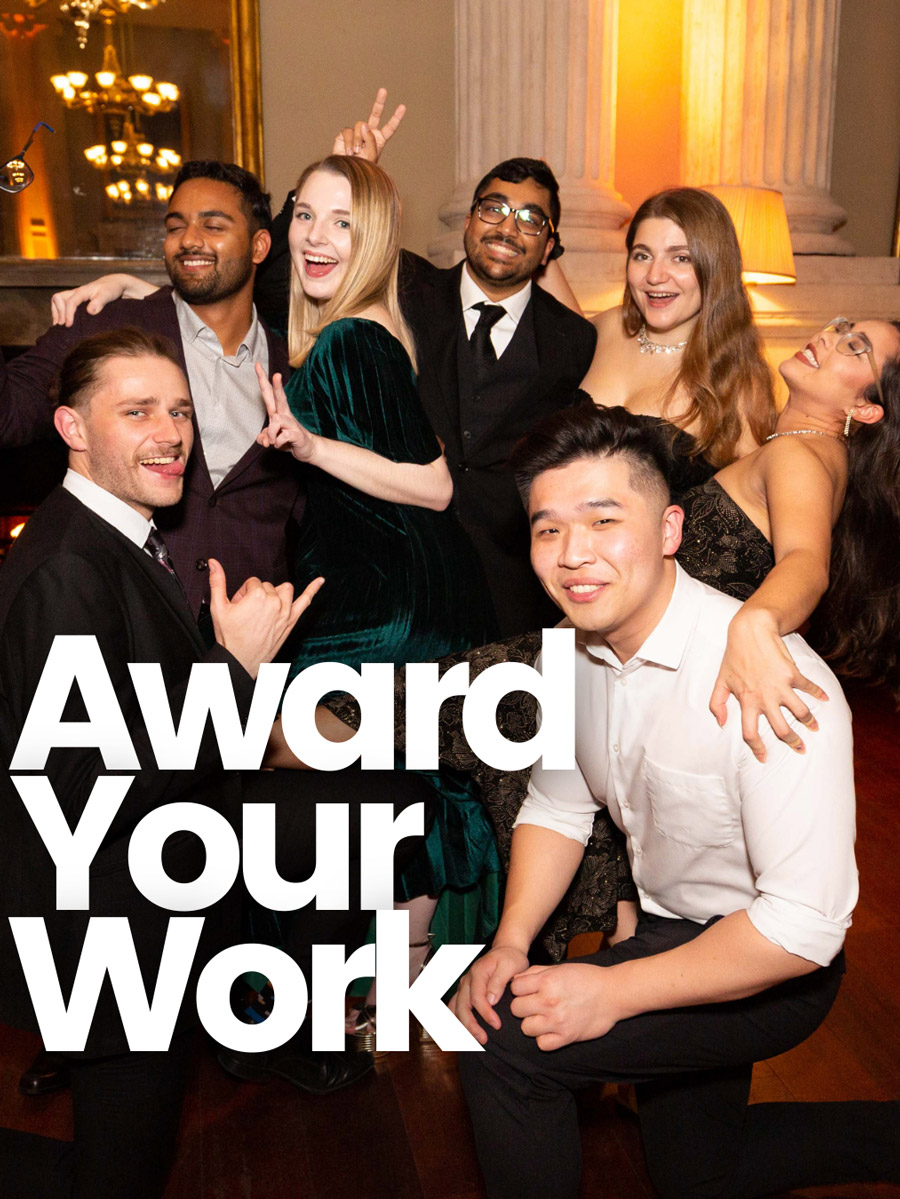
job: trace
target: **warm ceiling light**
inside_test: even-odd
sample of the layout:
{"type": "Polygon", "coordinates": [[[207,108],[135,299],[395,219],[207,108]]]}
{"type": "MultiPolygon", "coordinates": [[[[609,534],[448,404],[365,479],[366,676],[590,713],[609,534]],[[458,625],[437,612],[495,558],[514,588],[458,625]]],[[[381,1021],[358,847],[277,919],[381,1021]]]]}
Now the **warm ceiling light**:
{"type": "Polygon", "coordinates": [[[135,74],[129,76],[128,79],[135,91],[142,92],[147,92],[153,87],[153,77],[148,75],[135,74]]]}
{"type": "Polygon", "coordinates": [[[52,85],[57,92],[61,92],[70,87],[69,79],[67,75],[63,74],[58,74],[51,76],[50,81],[52,85]]]}
{"type": "Polygon", "coordinates": [[[177,86],[169,82],[157,81],[156,88],[162,98],[173,103],[178,101],[180,93],[177,86]]]}
{"type": "Polygon", "coordinates": [[[703,190],[715,195],[726,207],[733,221],[741,250],[743,267],[742,276],[744,282],[750,284],[784,284],[796,282],[796,273],[791,244],[789,227],[782,193],[772,189],[734,185],[707,185],[703,190]]]}
{"type": "Polygon", "coordinates": [[[111,142],[111,149],[118,154],[125,154],[127,150],[127,143],[123,140],[116,140],[111,142]]]}
{"type": "Polygon", "coordinates": [[[70,84],[76,89],[83,88],[88,79],[88,75],[84,72],[72,70],[67,73],[67,77],[70,84]]]}
{"type": "Polygon", "coordinates": [[[157,93],[149,91],[142,94],[142,100],[149,108],[158,108],[162,102],[162,97],[157,93]]]}
{"type": "Polygon", "coordinates": [[[115,82],[116,78],[115,72],[107,70],[101,70],[95,74],[98,85],[105,90],[112,88],[115,82]]]}

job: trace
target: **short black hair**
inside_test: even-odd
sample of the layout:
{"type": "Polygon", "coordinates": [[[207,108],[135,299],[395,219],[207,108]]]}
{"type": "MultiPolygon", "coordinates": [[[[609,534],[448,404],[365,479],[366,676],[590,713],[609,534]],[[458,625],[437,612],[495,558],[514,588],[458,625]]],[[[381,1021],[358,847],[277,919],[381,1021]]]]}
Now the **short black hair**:
{"type": "Polygon", "coordinates": [[[574,406],[555,412],[543,420],[515,445],[509,460],[523,504],[527,507],[532,483],[539,474],[549,470],[565,467],[578,460],[622,456],[629,462],[631,484],[635,490],[664,501],[664,505],[670,502],[669,461],[662,430],[654,424],[649,424],[620,406],[606,408],[597,406],[585,393],[579,393],[586,398],[574,406]]]}
{"type": "Polygon", "coordinates": [[[86,409],[92,396],[102,381],[101,372],[105,361],[118,357],[135,358],[148,356],[167,360],[184,372],[175,346],[168,338],[133,327],[126,327],[94,335],[81,341],[64,359],[51,393],[56,406],[86,409]]]}
{"type": "Polygon", "coordinates": [[[510,183],[521,183],[530,178],[538,185],[550,193],[550,211],[548,215],[555,229],[559,227],[561,211],[559,192],[559,185],[550,167],[542,160],[524,157],[519,157],[505,160],[487,172],[475,188],[473,199],[473,204],[479,199],[490,181],[495,178],[510,183]]]}
{"type": "Polygon", "coordinates": [[[183,163],[173,183],[173,194],[185,181],[201,178],[228,184],[239,191],[251,234],[260,229],[268,229],[272,222],[270,194],[264,191],[258,178],[251,172],[233,163],[227,163],[214,160],[194,160],[183,163]]]}

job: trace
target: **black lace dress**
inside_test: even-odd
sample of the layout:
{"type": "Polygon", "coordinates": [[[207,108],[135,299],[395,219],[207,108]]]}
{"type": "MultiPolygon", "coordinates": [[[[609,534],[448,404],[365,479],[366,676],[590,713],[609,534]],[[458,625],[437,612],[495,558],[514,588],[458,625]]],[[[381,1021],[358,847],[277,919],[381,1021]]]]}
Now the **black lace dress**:
{"type": "Polygon", "coordinates": [[[676,557],[687,572],[701,581],[743,602],[756,591],[775,564],[774,553],[771,545],[764,535],[713,477],[702,485],[691,488],[681,499],[685,514],[683,538],[676,557]]]}

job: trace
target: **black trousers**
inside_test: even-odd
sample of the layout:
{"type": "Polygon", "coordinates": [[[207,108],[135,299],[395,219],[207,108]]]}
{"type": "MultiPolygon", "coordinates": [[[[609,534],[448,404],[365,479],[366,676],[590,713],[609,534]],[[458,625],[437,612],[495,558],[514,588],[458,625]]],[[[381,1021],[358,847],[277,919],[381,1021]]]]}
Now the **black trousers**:
{"type": "MultiPolygon", "coordinates": [[[[509,993],[497,1007],[503,1028],[489,1030],[487,1052],[459,1054],[459,1068],[474,1127],[478,1155],[491,1199],[574,1199],[580,1193],[581,1149],[574,1092],[595,1082],[634,1082],[636,1088],[645,1155],[652,1181],[661,1195],[675,1199],[744,1199],[805,1186],[879,1180],[900,1181],[900,1104],[871,1102],[747,1104],[753,1063],[787,1051],[807,1038],[824,1019],[837,993],[843,968],[843,954],[828,967],[741,1001],[647,1013],[619,1023],[604,1037],[544,1053],[509,1011],[509,993]]],[[[601,966],[660,953],[693,939],[703,928],[689,922],[642,916],[635,936],[615,947],[579,961],[601,966]]]]}
{"type": "Polygon", "coordinates": [[[98,1059],[71,1058],[74,1123],[73,1143],[7,1129],[0,1129],[0,1194],[6,1199],[95,1199],[99,1196],[138,1199],[155,1199],[162,1194],[174,1155],[193,1037],[190,1032],[178,1034],[165,1053],[130,1053],[98,1059]]]}
{"type": "MultiPolygon", "coordinates": [[[[166,1053],[131,1053],[92,1059],[76,1056],[71,1059],[75,1142],[71,1143],[0,1128],[0,1197],[6,1199],[157,1199],[162,1194],[174,1156],[192,1038],[190,1031],[177,1035],[166,1053]]],[[[299,963],[309,981],[312,944],[344,943],[350,951],[363,943],[371,912],[360,910],[359,879],[361,803],[392,804],[395,815],[412,803],[425,802],[427,830],[433,792],[418,774],[388,771],[362,771],[355,767],[333,773],[286,771],[264,772],[245,776],[245,801],[276,804],[277,867],[283,878],[294,881],[310,876],[316,865],[316,803],[348,803],[350,811],[350,905],[347,911],[316,911],[314,904],[287,916],[283,946],[299,963]]],[[[419,849],[422,839],[412,838],[400,842],[394,857],[399,869],[419,849]]],[[[238,925],[227,932],[231,944],[241,939],[238,925]]]]}

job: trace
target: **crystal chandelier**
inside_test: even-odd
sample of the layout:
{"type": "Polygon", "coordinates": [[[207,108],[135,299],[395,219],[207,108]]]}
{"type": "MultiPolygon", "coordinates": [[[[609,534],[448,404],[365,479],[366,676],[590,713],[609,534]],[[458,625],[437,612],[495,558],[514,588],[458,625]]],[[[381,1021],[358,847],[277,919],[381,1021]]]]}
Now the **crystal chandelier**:
{"type": "Polygon", "coordinates": [[[154,80],[151,75],[136,73],[125,77],[114,46],[110,41],[104,48],[102,69],[94,74],[99,90],[87,89],[89,76],[81,70],[71,70],[64,74],[53,75],[50,81],[63,103],[70,109],[84,109],[90,113],[121,114],[132,112],[150,115],[171,110],[179,101],[179,88],[173,83],[154,80]]]}
{"type": "Polygon", "coordinates": [[[181,156],[172,149],[154,147],[134,125],[127,117],[123,122],[121,137],[112,139],[108,146],[99,143],[84,150],[85,157],[97,170],[112,170],[121,177],[105,185],[106,194],[114,202],[129,205],[135,202],[167,202],[172,192],[172,185],[159,179],[152,184],[147,178],[147,174],[168,175],[181,166],[181,156]]]}
{"type": "MultiPolygon", "coordinates": [[[[62,0],[58,7],[61,13],[72,20],[75,26],[79,48],[85,49],[92,19],[98,19],[107,24],[111,23],[117,15],[124,15],[135,9],[147,11],[155,8],[165,0],[62,0]]],[[[42,7],[48,0],[25,0],[33,10],[42,7]]]]}

